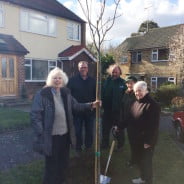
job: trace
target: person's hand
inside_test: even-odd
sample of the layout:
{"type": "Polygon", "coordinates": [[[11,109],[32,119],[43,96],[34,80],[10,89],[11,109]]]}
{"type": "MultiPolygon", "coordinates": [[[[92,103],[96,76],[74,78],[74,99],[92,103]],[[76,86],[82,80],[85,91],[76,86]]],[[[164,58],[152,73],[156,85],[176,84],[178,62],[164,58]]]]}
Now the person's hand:
{"type": "Polygon", "coordinates": [[[115,125],[112,129],[112,134],[114,138],[117,138],[120,131],[118,127],[116,126],[115,125]]]}
{"type": "Polygon", "coordinates": [[[148,144],[144,144],[144,148],[146,149],[151,147],[152,146],[148,144]]]}
{"type": "Polygon", "coordinates": [[[97,100],[93,102],[92,103],[91,107],[94,108],[95,108],[99,105],[100,107],[102,104],[101,100],[97,100]]]}

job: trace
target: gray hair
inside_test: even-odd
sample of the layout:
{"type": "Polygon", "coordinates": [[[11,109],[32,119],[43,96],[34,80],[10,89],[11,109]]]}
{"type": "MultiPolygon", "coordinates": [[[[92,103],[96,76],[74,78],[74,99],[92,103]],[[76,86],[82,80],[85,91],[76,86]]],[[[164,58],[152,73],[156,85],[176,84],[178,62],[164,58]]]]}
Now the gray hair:
{"type": "Polygon", "coordinates": [[[117,64],[113,64],[109,66],[107,70],[106,70],[109,75],[112,75],[113,70],[116,68],[118,68],[120,72],[120,75],[122,75],[122,71],[120,66],[117,64]]]}
{"type": "Polygon", "coordinates": [[[53,80],[52,80],[54,76],[58,75],[62,78],[64,86],[68,83],[68,78],[65,72],[63,72],[63,70],[57,67],[56,67],[50,71],[47,77],[46,84],[48,86],[52,87],[53,85],[53,80]]]}
{"type": "Polygon", "coordinates": [[[88,62],[86,61],[81,61],[78,63],[78,67],[83,64],[86,64],[88,67],[88,62]]]}
{"type": "Polygon", "coordinates": [[[144,81],[139,81],[136,83],[135,84],[133,88],[134,88],[134,91],[138,90],[136,89],[141,89],[145,91],[148,91],[147,87],[147,83],[144,81]]]}

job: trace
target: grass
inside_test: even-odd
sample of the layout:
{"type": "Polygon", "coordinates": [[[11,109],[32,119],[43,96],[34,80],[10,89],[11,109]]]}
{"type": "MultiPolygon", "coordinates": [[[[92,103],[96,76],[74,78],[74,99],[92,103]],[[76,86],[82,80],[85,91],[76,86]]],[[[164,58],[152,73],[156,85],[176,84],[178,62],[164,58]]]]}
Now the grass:
{"type": "Polygon", "coordinates": [[[17,129],[25,127],[30,125],[29,118],[29,113],[20,111],[19,110],[15,110],[11,108],[6,108],[2,107],[4,108],[0,108],[0,132],[4,132],[4,131],[17,129]]]}
{"type": "MultiPolygon", "coordinates": [[[[160,135],[158,144],[155,151],[153,166],[154,164],[154,184],[181,184],[184,180],[184,176],[183,172],[184,168],[184,154],[177,146],[172,140],[170,136],[165,133],[161,133],[160,135]]],[[[42,171],[44,166],[43,161],[35,161],[35,162],[17,167],[5,172],[0,172],[0,183],[5,184],[40,184],[42,179],[42,171]]],[[[89,155],[84,155],[80,158],[71,158],[69,170],[68,175],[68,184],[94,184],[94,156],[87,154],[89,155]]],[[[127,143],[123,152],[117,152],[113,153],[108,173],[107,175],[112,178],[112,184],[131,184],[131,178],[138,175],[138,171],[136,168],[130,169],[125,168],[125,163],[129,158],[129,148],[127,143]]],[[[103,151],[101,158],[101,163],[102,175],[104,170],[108,155],[108,151],[103,151]]]]}

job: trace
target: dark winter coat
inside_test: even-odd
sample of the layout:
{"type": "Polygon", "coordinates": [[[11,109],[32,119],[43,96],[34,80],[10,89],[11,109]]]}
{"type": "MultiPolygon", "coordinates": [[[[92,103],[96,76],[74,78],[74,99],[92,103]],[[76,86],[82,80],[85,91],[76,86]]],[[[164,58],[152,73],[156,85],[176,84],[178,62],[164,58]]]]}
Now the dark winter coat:
{"type": "Polygon", "coordinates": [[[127,88],[126,83],[125,85],[125,80],[121,78],[120,77],[114,80],[113,81],[112,77],[108,77],[104,84],[102,88],[102,104],[105,112],[106,111],[113,112],[117,112],[119,113],[121,105],[122,98],[127,88]]]}
{"type": "Polygon", "coordinates": [[[156,143],[158,136],[159,123],[160,115],[160,107],[158,103],[148,94],[146,94],[142,99],[138,100],[135,101],[132,105],[130,109],[130,113],[123,124],[121,124],[121,128],[125,128],[123,126],[127,123],[130,129],[131,129],[132,135],[132,139],[131,137],[132,143],[139,144],[148,144],[152,146],[154,146],[156,143]]]}
{"type": "Polygon", "coordinates": [[[96,95],[96,80],[93,78],[89,76],[84,80],[79,74],[75,76],[71,78],[70,78],[67,86],[71,91],[72,96],[79,102],[81,103],[85,103],[91,101],[95,101],[96,95]]]}
{"type": "MultiPolygon", "coordinates": [[[[53,96],[51,89],[53,89],[51,87],[48,87],[44,88],[35,95],[34,100],[32,105],[32,109],[30,114],[31,118],[31,122],[36,136],[34,142],[33,146],[34,150],[40,153],[48,156],[51,155],[52,151],[52,131],[54,120],[55,108],[53,96]]],[[[77,102],[71,95],[69,89],[65,88],[61,88],[60,92],[64,103],[64,107],[66,115],[67,124],[70,137],[70,141],[73,146],[75,145],[75,134],[74,129],[72,112],[77,111],[83,111],[90,110],[91,108],[91,103],[82,104],[77,102]]]]}
{"type": "Polygon", "coordinates": [[[132,105],[136,100],[135,94],[133,90],[130,91],[126,90],[123,96],[121,106],[120,118],[120,122],[122,122],[129,116],[130,110],[130,109],[132,105]]]}

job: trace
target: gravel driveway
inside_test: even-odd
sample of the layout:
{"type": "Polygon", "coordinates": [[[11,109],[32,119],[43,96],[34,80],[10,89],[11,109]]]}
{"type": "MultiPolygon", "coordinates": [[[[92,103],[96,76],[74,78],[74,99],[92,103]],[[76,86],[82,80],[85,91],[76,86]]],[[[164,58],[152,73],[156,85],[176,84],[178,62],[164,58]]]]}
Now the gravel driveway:
{"type": "MultiPolygon", "coordinates": [[[[18,164],[22,164],[30,162],[34,160],[43,159],[43,157],[32,150],[32,141],[33,133],[31,128],[25,128],[27,129],[5,133],[0,134],[0,170],[6,170],[15,166],[18,164]]],[[[173,118],[169,115],[161,115],[160,131],[166,131],[170,133],[171,134],[173,134],[173,130],[171,122],[171,118],[173,118]]],[[[184,144],[177,143],[181,149],[182,148],[184,151],[184,144]]]]}
{"type": "Polygon", "coordinates": [[[33,160],[42,159],[42,156],[32,151],[32,141],[33,133],[31,128],[25,128],[27,129],[16,131],[8,132],[0,134],[0,170],[6,170],[15,166],[18,164],[22,164],[27,163],[33,160]]]}

